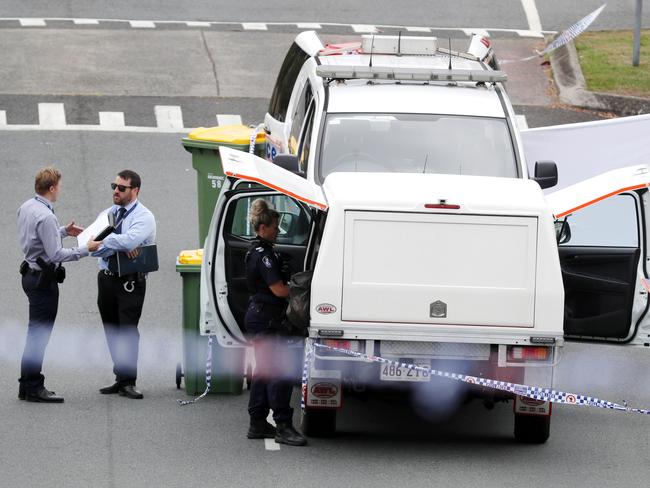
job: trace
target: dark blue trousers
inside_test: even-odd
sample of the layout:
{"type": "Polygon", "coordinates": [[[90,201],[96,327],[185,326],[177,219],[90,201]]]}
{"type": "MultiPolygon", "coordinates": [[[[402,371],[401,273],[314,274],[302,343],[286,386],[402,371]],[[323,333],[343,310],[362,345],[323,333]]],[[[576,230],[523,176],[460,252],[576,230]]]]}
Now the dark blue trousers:
{"type": "Polygon", "coordinates": [[[22,286],[29,303],[29,318],[26,341],[21,363],[21,377],[19,381],[27,394],[36,394],[44,385],[44,377],[42,373],[42,367],[46,347],[49,341],[58,310],[58,304],[59,294],[58,283],[53,282],[45,287],[38,287],[39,276],[27,272],[22,278],[22,286]]]}

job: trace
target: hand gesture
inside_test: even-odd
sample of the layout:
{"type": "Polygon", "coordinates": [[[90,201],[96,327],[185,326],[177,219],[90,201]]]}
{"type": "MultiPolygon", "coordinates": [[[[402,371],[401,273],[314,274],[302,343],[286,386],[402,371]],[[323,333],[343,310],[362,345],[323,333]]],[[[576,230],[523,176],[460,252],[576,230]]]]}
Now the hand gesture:
{"type": "Polygon", "coordinates": [[[94,236],[92,236],[88,242],[87,245],[89,252],[93,252],[97,251],[102,241],[96,241],[94,240],[94,236]]]}
{"type": "Polygon", "coordinates": [[[136,248],[132,250],[127,252],[126,254],[128,258],[133,260],[133,259],[137,258],[140,254],[140,248],[136,248]]]}
{"type": "Polygon", "coordinates": [[[76,226],[74,221],[69,222],[65,227],[66,234],[70,236],[76,237],[81,234],[82,230],[83,232],[83,227],[77,226],[76,226]]]}

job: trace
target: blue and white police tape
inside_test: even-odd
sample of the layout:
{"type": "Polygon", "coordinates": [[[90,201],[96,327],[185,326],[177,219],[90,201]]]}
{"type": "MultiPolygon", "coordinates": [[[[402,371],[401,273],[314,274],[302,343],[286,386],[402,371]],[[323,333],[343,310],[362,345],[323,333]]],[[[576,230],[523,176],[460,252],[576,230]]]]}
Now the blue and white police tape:
{"type": "MultiPolygon", "coordinates": [[[[631,408],[627,406],[593,397],[545,388],[501,381],[461,374],[447,372],[387,359],[376,356],[316,343],[311,339],[307,339],[305,361],[305,372],[311,367],[314,347],[340,353],[378,363],[388,364],[426,373],[430,375],[451,379],[473,385],[509,392],[513,394],[537,400],[547,401],[553,403],[586,406],[608,409],[630,413],[636,413],[650,415],[650,409],[631,408]],[[308,353],[311,347],[313,353],[308,353]]],[[[307,388],[307,379],[304,372],[303,379],[303,403],[304,401],[304,393],[307,388]]]]}
{"type": "Polygon", "coordinates": [[[211,387],[212,360],[212,351],[213,337],[211,334],[208,338],[207,350],[206,365],[206,388],[204,392],[198,397],[194,399],[190,400],[185,400],[177,399],[177,402],[182,406],[184,406],[196,403],[207,395],[211,387]]]}

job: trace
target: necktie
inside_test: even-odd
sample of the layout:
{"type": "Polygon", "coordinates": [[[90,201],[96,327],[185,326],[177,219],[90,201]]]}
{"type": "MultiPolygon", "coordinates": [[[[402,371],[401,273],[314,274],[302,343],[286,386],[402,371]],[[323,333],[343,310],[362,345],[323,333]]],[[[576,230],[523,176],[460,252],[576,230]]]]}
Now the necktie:
{"type": "Polygon", "coordinates": [[[116,227],[113,233],[120,234],[122,230],[122,222],[124,218],[124,216],[126,212],[126,208],[122,207],[120,207],[117,212],[116,219],[117,226],[116,227]]]}

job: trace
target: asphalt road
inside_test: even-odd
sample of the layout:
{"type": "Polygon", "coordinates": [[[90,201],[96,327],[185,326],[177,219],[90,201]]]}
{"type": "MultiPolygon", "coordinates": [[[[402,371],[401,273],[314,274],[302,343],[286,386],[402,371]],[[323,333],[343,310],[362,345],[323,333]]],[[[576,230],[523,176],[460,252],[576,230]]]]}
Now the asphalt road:
{"type": "MultiPolygon", "coordinates": [[[[634,0],[581,0],[569,3],[558,0],[531,1],[527,0],[456,0],[452,5],[446,0],[407,0],[399,2],[399,9],[394,2],[383,0],[361,0],[354,2],[343,0],[331,0],[327,2],[309,2],[307,9],[305,3],[297,0],[284,0],[262,3],[251,0],[245,0],[234,3],[222,0],[145,0],[134,2],[123,0],[108,2],[97,0],[72,0],[45,4],[38,0],[4,0],[0,13],[0,17],[37,17],[90,18],[148,20],[187,20],[253,22],[331,22],[361,24],[379,24],[440,27],[493,27],[519,29],[533,29],[539,23],[544,30],[562,30],[605,3],[609,5],[594,25],[594,29],[609,29],[632,28],[634,20],[634,0]]],[[[650,20],[650,9],[646,6],[643,18],[646,28],[650,20]]]]}
{"type": "MultiPolygon", "coordinates": [[[[195,175],[190,156],[179,143],[183,133],[138,133],[103,131],[48,131],[39,126],[38,103],[63,103],[67,124],[98,125],[100,111],[123,112],[127,126],[156,128],[155,106],[181,106],[184,128],[215,124],[215,114],[239,114],[247,124],[261,121],[279,64],[296,30],[247,31],[190,28],[148,29],[73,26],[63,23],[31,28],[0,23],[0,123],[3,110],[8,126],[0,128],[0,177],[4,184],[0,220],[0,333],[0,486],[71,487],[300,486],[318,484],[333,486],[536,486],[646,486],[649,476],[650,418],[581,407],[555,408],[551,437],[544,446],[520,446],[512,440],[512,406],[501,404],[488,412],[477,402],[464,405],[443,420],[403,399],[372,401],[349,400],[339,419],[340,434],[334,439],[313,439],[308,447],[266,451],[264,442],[245,440],[247,392],[239,396],[210,396],[193,406],[179,407],[175,399],[188,397],[174,387],[174,369],[181,356],[181,281],[173,266],[179,250],[199,247],[195,175]],[[33,173],[44,164],[54,164],[63,171],[63,192],[56,211],[61,223],[74,219],[85,225],[110,204],[109,184],[117,170],[132,166],[143,176],[142,200],[157,216],[161,270],[151,276],[140,329],[142,337],[139,385],[146,395],[142,402],[98,395],[97,388],[111,382],[111,367],[96,306],[96,262],[90,258],[68,265],[68,279],[62,287],[59,314],[44,366],[50,388],[65,396],[65,405],[27,404],[16,399],[19,363],[24,341],[27,304],[19,285],[18,264],[21,258],[15,236],[15,208],[32,195],[33,173]]],[[[245,1],[235,5],[209,1],[49,2],[3,0],[0,17],[68,17],[269,22],[302,21],[528,29],[531,25],[520,1],[469,2],[405,2],[414,7],[394,9],[394,2],[331,2],[305,9],[302,3],[286,1],[267,6],[245,1]]],[[[557,375],[557,387],[650,408],[648,350],[572,343],[567,345],[557,375]]],[[[605,115],[558,106],[545,68],[536,62],[504,64],[510,77],[509,90],[517,111],[531,127],[596,119],[605,115]]],[[[550,1],[536,3],[543,29],[558,29],[599,6],[599,1],[582,1],[571,5],[550,1]]],[[[505,35],[494,39],[499,58],[515,60],[531,54],[539,39],[505,35]]],[[[633,1],[611,2],[596,27],[623,26],[633,1]]],[[[350,30],[328,31],[330,40],[347,39],[350,30]]],[[[453,43],[464,44],[467,33],[455,31],[453,43]]]]}

